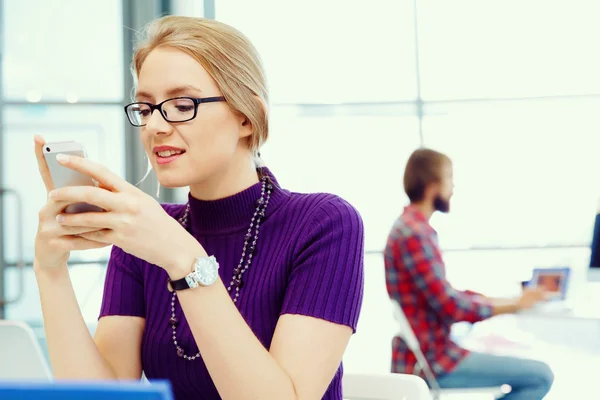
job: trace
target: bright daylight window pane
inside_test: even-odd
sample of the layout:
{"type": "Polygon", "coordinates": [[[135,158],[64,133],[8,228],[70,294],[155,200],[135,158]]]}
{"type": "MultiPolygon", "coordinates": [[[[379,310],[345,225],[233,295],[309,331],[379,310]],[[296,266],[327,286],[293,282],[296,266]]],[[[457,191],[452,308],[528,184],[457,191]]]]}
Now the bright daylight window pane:
{"type": "Polygon", "coordinates": [[[498,0],[492,1],[470,0],[429,0],[419,2],[419,34],[422,93],[425,100],[437,100],[467,98],[503,98],[600,93],[600,53],[597,49],[600,36],[600,25],[597,20],[600,13],[600,2],[593,0],[551,1],[543,0],[498,0]]]}
{"type": "MultiPolygon", "coordinates": [[[[22,279],[18,268],[8,268],[5,272],[5,293],[7,299],[14,299],[18,294],[21,278],[23,282],[23,293],[19,301],[6,307],[6,318],[26,321],[34,326],[41,325],[42,315],[38,289],[35,275],[32,268],[26,268],[22,270],[22,279]]],[[[106,264],[81,264],[70,266],[70,276],[79,305],[85,321],[92,327],[96,324],[100,309],[106,271],[106,264]]]]}
{"type": "Polygon", "coordinates": [[[339,195],[356,207],[363,217],[366,234],[366,249],[379,250],[383,248],[392,223],[399,214],[406,200],[402,188],[402,172],[409,154],[419,145],[418,120],[399,109],[355,109],[352,113],[346,108],[339,109],[319,107],[314,108],[278,107],[273,111],[271,128],[272,134],[262,152],[266,164],[278,178],[283,187],[300,192],[327,192],[339,195]]]}
{"type": "MultiPolygon", "coordinates": [[[[90,159],[102,163],[121,176],[125,174],[124,151],[123,112],[121,106],[52,106],[33,105],[5,107],[4,112],[3,140],[0,146],[3,152],[2,178],[3,186],[17,190],[23,200],[23,222],[17,220],[14,198],[7,196],[4,200],[4,232],[17,232],[17,223],[22,225],[24,250],[26,260],[32,260],[34,252],[33,246],[38,222],[38,212],[46,200],[45,189],[38,172],[34,153],[33,138],[34,134],[42,134],[47,141],[59,141],[76,140],[82,143],[90,159]]],[[[5,257],[10,262],[14,262],[17,255],[18,244],[16,235],[5,235],[4,240],[5,257]]],[[[107,257],[107,249],[89,251],[74,254],[72,259],[84,259],[88,260],[103,259],[107,257]]]]}
{"type": "Polygon", "coordinates": [[[600,100],[548,100],[427,107],[423,124],[425,145],[450,154],[455,166],[455,192],[450,215],[435,215],[441,243],[448,247],[531,245],[572,244],[585,244],[590,242],[600,184],[597,176],[600,166],[597,150],[600,146],[600,119],[598,115],[600,100]]]}
{"type": "Polygon", "coordinates": [[[416,98],[413,0],[373,0],[369,2],[350,2],[342,0],[300,0],[290,1],[268,0],[216,0],[216,18],[235,27],[247,35],[257,48],[264,61],[272,97],[271,103],[326,103],[412,100],[416,98]]]}
{"type": "Polygon", "coordinates": [[[80,100],[105,101],[120,101],[123,96],[123,71],[122,2],[118,0],[88,1],[72,0],[6,0],[2,11],[4,35],[3,73],[5,77],[3,84],[4,97],[12,100],[73,102],[80,100]]]}

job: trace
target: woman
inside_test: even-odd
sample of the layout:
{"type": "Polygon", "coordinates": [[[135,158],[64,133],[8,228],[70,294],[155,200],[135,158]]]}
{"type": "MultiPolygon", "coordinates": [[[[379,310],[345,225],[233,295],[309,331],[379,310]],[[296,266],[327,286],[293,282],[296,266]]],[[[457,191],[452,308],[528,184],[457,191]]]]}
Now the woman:
{"type": "Polygon", "coordinates": [[[247,39],[232,27],[214,21],[172,16],[158,19],[149,26],[146,38],[135,51],[133,66],[138,82],[136,102],[125,107],[130,123],[140,127],[140,137],[160,183],[166,187],[190,186],[187,205],[159,205],[155,200],[96,163],[78,157],[62,157],[61,164],[93,177],[101,186],[54,188],[41,152],[44,140],[36,137],[36,154],[50,198],[41,210],[34,265],[39,288],[51,361],[56,378],[107,379],[139,379],[143,370],[148,379],[170,379],[177,399],[341,399],[342,356],[357,323],[363,293],[363,228],[360,216],[346,201],[329,194],[298,194],[282,189],[268,168],[256,166],[258,151],[268,135],[266,82],[258,55],[247,39]],[[70,251],[102,247],[113,245],[106,278],[103,301],[95,337],[91,339],[78,307],[66,266],[70,251]],[[106,213],[62,214],[67,205],[83,201],[105,208],[106,213]]]}

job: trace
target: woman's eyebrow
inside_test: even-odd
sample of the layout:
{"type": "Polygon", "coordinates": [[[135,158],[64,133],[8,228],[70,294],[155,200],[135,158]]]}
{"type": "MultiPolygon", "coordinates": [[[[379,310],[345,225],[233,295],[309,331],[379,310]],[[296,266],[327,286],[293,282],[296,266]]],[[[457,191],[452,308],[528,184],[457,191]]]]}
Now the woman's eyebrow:
{"type": "Polygon", "coordinates": [[[191,91],[196,91],[194,92],[202,93],[202,90],[191,85],[185,85],[183,86],[179,86],[171,89],[166,92],[167,96],[174,96],[191,91]]]}
{"type": "MultiPolygon", "coordinates": [[[[184,86],[179,86],[169,89],[166,93],[166,97],[172,97],[180,95],[185,93],[189,93],[190,91],[194,91],[198,93],[202,93],[202,90],[198,88],[191,85],[182,85],[184,86]]],[[[154,97],[150,93],[143,91],[137,91],[135,97],[140,98],[153,99],[154,97]]]]}

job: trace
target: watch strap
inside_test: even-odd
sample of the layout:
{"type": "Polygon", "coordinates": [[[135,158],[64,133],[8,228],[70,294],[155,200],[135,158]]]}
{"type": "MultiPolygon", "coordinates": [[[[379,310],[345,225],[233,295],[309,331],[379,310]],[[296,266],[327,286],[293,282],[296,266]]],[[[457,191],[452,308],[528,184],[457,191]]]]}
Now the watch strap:
{"type": "Polygon", "coordinates": [[[170,280],[169,279],[168,284],[170,291],[178,291],[183,290],[191,288],[190,287],[187,280],[187,276],[183,278],[175,280],[170,280]]]}

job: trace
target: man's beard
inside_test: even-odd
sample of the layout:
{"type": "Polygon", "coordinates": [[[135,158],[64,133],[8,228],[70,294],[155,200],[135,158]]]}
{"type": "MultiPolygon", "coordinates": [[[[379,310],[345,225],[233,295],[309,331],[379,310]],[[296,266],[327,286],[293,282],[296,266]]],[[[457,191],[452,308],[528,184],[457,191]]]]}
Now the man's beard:
{"type": "Polygon", "coordinates": [[[444,213],[448,213],[450,210],[450,201],[445,199],[440,196],[442,195],[437,195],[434,200],[433,206],[436,211],[439,211],[444,213]]]}

